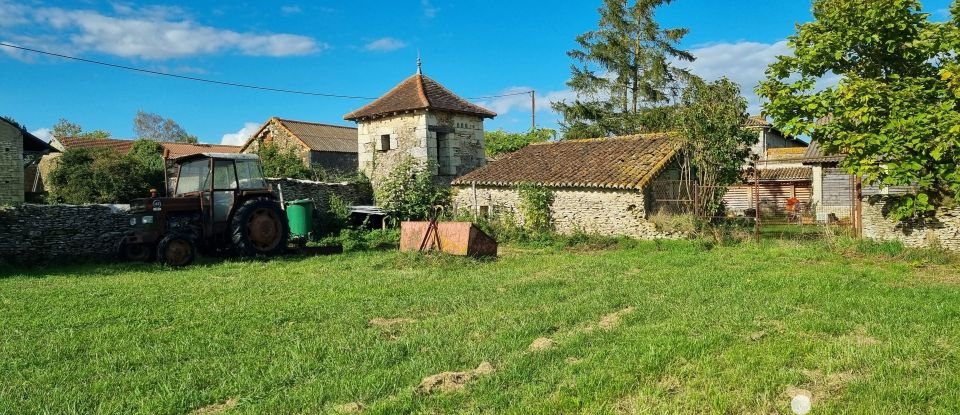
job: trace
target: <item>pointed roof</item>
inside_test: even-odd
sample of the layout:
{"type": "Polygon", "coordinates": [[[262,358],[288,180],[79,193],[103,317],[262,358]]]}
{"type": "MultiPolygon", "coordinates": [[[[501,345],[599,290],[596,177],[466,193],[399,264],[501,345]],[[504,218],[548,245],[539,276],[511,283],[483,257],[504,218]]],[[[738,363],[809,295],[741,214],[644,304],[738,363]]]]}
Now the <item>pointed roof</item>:
{"type": "Polygon", "coordinates": [[[271,123],[275,123],[293,137],[298,140],[307,148],[313,151],[353,153],[358,153],[358,135],[356,127],[344,126],[279,118],[275,116],[267,120],[254,134],[249,137],[241,149],[246,150],[254,140],[260,136],[271,123]]]}
{"type": "Polygon", "coordinates": [[[438,110],[479,116],[485,118],[494,118],[498,114],[470,102],[458,96],[434,80],[422,74],[415,74],[405,80],[378,99],[367,105],[344,116],[345,120],[373,119],[388,116],[394,113],[415,110],[438,110]]]}

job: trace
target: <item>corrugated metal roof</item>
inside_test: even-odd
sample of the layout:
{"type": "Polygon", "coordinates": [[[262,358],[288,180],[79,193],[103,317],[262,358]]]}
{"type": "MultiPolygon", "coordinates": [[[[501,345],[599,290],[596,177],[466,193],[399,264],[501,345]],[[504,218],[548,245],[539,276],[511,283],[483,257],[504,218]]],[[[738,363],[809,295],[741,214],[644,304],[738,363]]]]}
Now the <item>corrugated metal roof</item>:
{"type": "Polygon", "coordinates": [[[630,189],[641,189],[672,160],[679,148],[679,140],[668,134],[646,134],[602,139],[576,140],[533,144],[493,162],[454,181],[455,185],[478,185],[511,186],[523,183],[529,183],[555,187],[572,187],[630,189]]]}
{"type": "Polygon", "coordinates": [[[358,153],[358,130],[354,127],[308,122],[276,118],[275,119],[292,134],[298,138],[313,151],[320,151],[350,153],[358,153]]]}
{"type": "Polygon", "coordinates": [[[842,161],[846,156],[842,154],[826,154],[818,143],[812,141],[806,149],[803,158],[803,164],[834,164],[842,161]]]}

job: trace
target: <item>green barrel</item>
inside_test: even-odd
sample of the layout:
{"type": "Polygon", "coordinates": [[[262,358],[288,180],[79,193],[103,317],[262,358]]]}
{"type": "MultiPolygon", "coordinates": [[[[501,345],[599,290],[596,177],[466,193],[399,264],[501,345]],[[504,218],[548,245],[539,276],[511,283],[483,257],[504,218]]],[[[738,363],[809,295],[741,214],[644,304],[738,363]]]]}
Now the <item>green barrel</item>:
{"type": "Polygon", "coordinates": [[[309,199],[304,199],[287,202],[286,212],[289,224],[291,237],[306,238],[312,230],[313,209],[314,205],[313,201],[309,199]]]}

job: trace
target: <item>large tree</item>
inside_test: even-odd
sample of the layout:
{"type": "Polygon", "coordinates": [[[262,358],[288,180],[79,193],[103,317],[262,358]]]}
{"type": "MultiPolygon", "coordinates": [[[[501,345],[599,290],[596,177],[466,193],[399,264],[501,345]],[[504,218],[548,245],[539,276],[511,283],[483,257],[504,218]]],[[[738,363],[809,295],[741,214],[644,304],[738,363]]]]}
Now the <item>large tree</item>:
{"type": "Polygon", "coordinates": [[[52,136],[59,138],[80,138],[105,139],[112,137],[110,133],[104,130],[84,131],[80,125],[69,121],[66,119],[62,118],[52,127],[52,136]]]}
{"type": "Polygon", "coordinates": [[[816,0],[813,4],[814,21],[798,26],[797,33],[788,38],[793,55],[780,57],[767,69],[767,78],[756,90],[769,101],[764,108],[780,129],[789,134],[808,135],[828,152],[846,154],[842,164],[850,173],[862,176],[865,182],[885,186],[915,185],[917,193],[893,199],[892,216],[897,219],[928,217],[940,205],[947,203],[960,191],[960,175],[956,166],[960,163],[960,73],[957,54],[960,5],[952,4],[953,22],[932,22],[917,0],[864,1],[860,0],[816,0]],[[822,87],[823,79],[839,78],[834,85],[822,87]]]}
{"type": "Polygon", "coordinates": [[[142,111],[138,111],[134,119],[134,128],[137,138],[163,142],[171,142],[198,143],[197,137],[189,133],[173,120],[154,113],[150,113],[142,111]]]}
{"type": "Polygon", "coordinates": [[[669,0],[616,0],[604,0],[604,5],[599,9],[600,17],[598,28],[577,37],[578,48],[567,53],[578,63],[571,66],[572,76],[568,84],[577,94],[578,98],[573,103],[559,102],[552,105],[564,117],[562,125],[566,138],[598,137],[661,129],[665,128],[662,108],[670,105],[677,96],[678,84],[686,79],[687,72],[672,65],[671,61],[693,61],[694,57],[677,46],[688,31],[683,28],[662,29],[654,17],[655,9],[672,1],[669,0]]]}

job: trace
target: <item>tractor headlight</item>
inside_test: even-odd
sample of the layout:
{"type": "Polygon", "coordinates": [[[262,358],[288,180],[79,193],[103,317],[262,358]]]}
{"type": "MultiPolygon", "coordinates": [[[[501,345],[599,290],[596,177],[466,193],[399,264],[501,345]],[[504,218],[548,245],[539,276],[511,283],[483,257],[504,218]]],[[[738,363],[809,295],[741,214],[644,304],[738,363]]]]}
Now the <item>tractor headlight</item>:
{"type": "Polygon", "coordinates": [[[143,224],[152,224],[153,222],[153,217],[151,216],[143,216],[142,221],[143,224]]]}
{"type": "Polygon", "coordinates": [[[135,226],[137,223],[137,219],[136,217],[132,217],[129,222],[130,224],[130,226],[135,226]]]}

